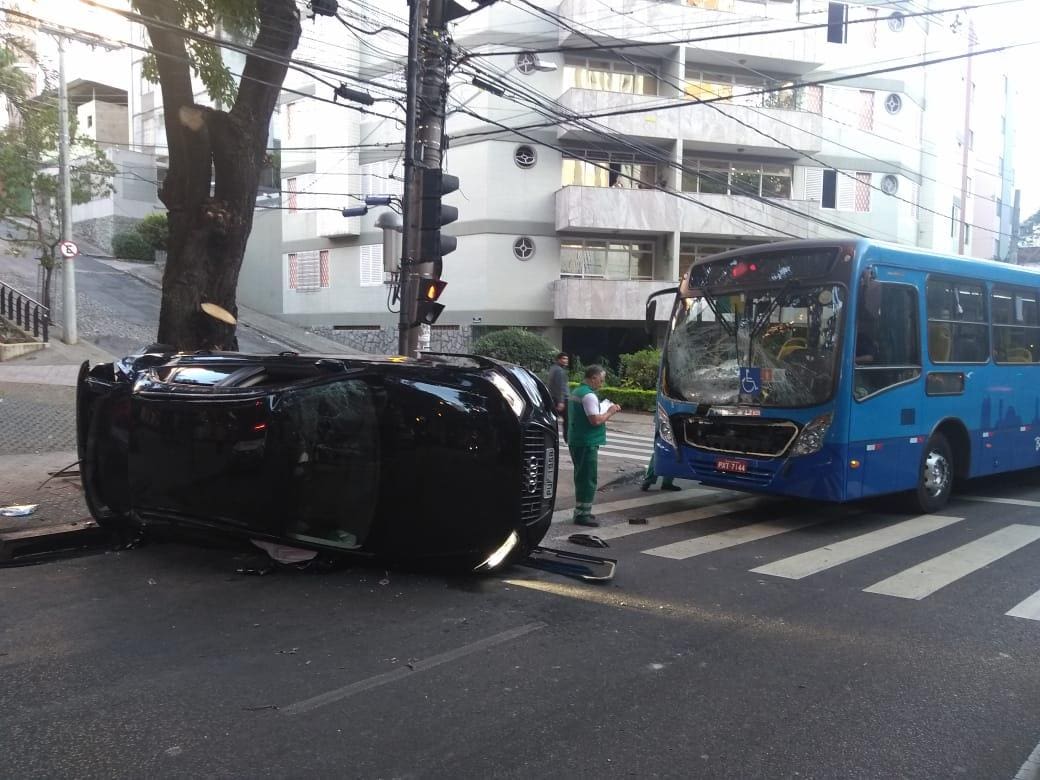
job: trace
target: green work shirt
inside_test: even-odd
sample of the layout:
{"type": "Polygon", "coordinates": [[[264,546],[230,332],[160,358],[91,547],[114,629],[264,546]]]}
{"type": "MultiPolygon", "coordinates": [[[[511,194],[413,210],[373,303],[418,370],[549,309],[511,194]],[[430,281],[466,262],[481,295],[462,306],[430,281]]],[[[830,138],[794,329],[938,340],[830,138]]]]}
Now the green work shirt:
{"type": "Polygon", "coordinates": [[[588,418],[582,404],[585,395],[595,392],[584,383],[574,388],[569,397],[568,434],[568,444],[572,447],[598,446],[606,443],[606,424],[593,425],[588,418]]]}

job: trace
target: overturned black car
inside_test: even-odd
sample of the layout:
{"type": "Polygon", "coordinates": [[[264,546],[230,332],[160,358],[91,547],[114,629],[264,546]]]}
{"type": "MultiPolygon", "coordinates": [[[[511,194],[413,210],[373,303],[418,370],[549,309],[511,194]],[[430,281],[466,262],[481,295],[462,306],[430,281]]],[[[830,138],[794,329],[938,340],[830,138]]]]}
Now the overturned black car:
{"type": "Polygon", "coordinates": [[[178,354],[150,350],[115,362],[81,367],[77,390],[77,430],[82,479],[89,510],[100,525],[122,533],[159,525],[208,530],[333,553],[345,553],[401,562],[439,561],[471,570],[488,570],[528,554],[546,534],[554,507],[559,439],[551,400],[543,384],[525,369],[475,356],[426,354],[421,359],[215,353],[178,354]]]}

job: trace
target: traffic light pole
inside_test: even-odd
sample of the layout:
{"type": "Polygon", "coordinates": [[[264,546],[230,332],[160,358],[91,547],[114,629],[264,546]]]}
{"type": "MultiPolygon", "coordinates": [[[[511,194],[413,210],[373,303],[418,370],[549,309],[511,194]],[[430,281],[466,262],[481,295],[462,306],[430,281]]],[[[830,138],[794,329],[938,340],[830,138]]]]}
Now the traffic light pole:
{"type": "Polygon", "coordinates": [[[444,0],[411,0],[409,39],[405,165],[406,171],[402,256],[400,272],[401,300],[398,350],[401,355],[417,357],[420,328],[418,321],[418,301],[421,278],[433,276],[434,264],[422,251],[423,207],[423,184],[426,171],[440,171],[442,163],[442,145],[447,92],[446,88],[448,56],[444,18],[444,0]]]}

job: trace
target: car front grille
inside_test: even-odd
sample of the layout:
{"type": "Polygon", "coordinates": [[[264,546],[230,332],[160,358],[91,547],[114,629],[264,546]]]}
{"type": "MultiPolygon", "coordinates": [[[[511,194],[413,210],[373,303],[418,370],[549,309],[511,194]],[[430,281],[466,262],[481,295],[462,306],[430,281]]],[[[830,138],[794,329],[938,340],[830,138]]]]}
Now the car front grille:
{"type": "Polygon", "coordinates": [[[524,431],[523,442],[523,455],[521,465],[521,521],[527,524],[537,521],[552,503],[555,492],[556,465],[553,461],[556,453],[554,444],[551,434],[543,428],[529,425],[524,431]]]}
{"type": "Polygon", "coordinates": [[[781,456],[794,440],[799,432],[798,426],[792,421],[752,419],[720,416],[716,417],[689,417],[684,422],[683,430],[686,443],[703,450],[713,452],[762,458],[781,456]]]}

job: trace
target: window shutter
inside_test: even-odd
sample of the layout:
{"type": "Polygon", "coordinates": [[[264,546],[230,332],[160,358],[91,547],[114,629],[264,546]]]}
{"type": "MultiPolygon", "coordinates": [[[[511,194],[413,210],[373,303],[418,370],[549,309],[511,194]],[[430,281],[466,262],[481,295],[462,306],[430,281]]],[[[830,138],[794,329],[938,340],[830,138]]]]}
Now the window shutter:
{"type": "Polygon", "coordinates": [[[297,285],[298,272],[297,261],[297,257],[295,253],[290,253],[287,255],[289,270],[289,289],[296,289],[297,285]]]}
{"type": "Polygon", "coordinates": [[[803,184],[804,199],[817,203],[821,203],[823,188],[823,168],[802,168],[804,176],[803,184]]]}
{"type": "Polygon", "coordinates": [[[360,250],[360,286],[381,286],[383,282],[383,249],[382,244],[361,245],[360,250]]]}
{"type": "Polygon", "coordinates": [[[866,90],[859,91],[860,100],[859,121],[859,129],[870,131],[874,129],[874,109],[875,95],[874,91],[866,90]]]}
{"type": "Polygon", "coordinates": [[[844,172],[838,172],[836,180],[836,204],[835,209],[843,211],[852,211],[856,210],[856,189],[859,183],[857,179],[849,176],[844,172]]]}

